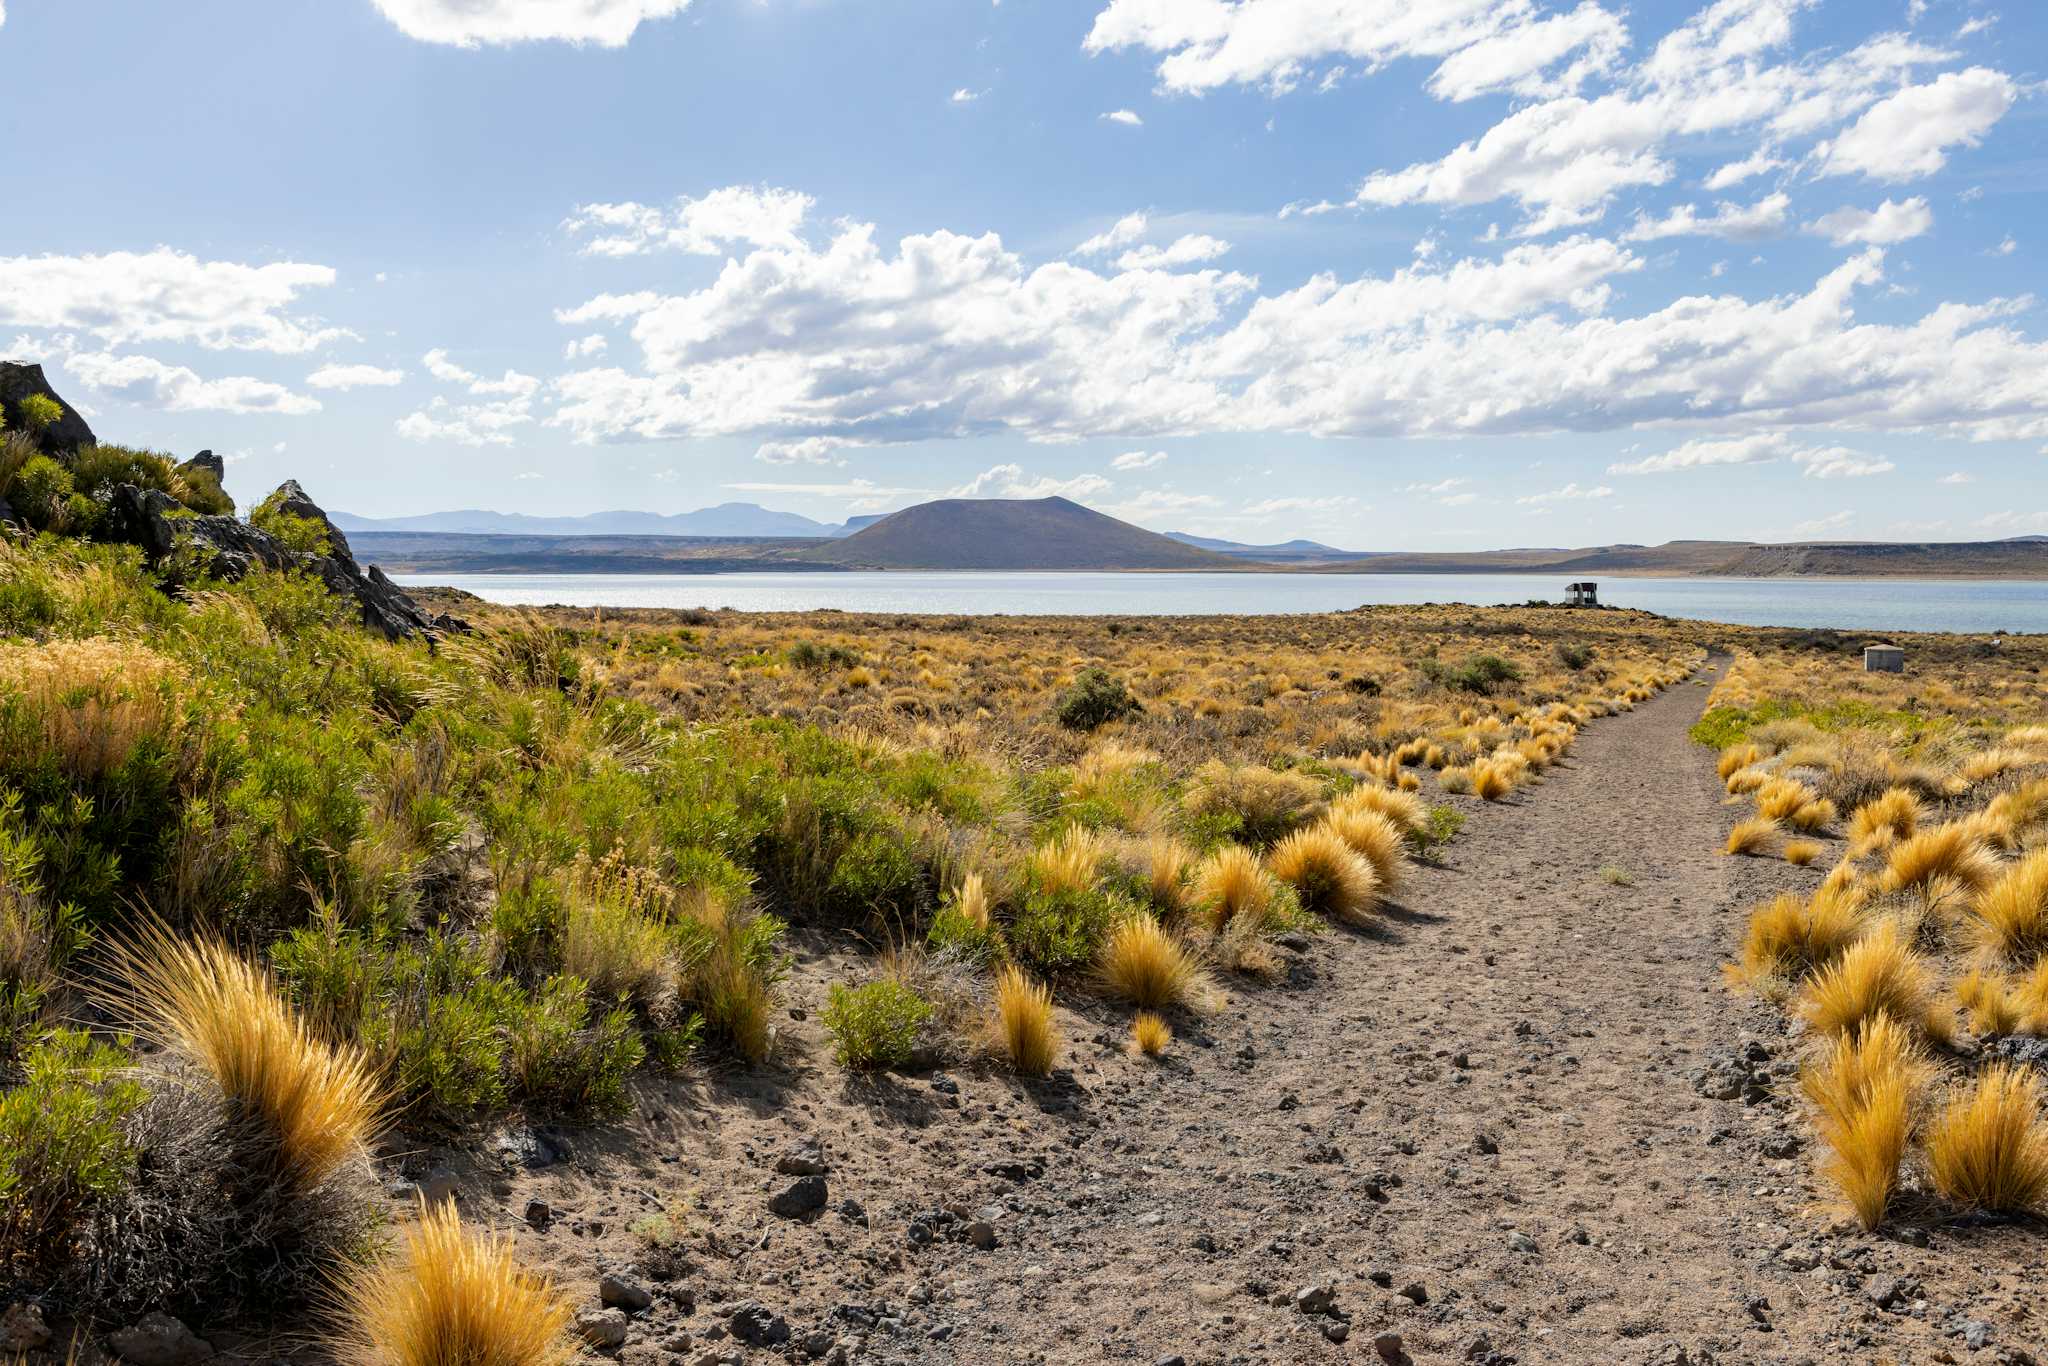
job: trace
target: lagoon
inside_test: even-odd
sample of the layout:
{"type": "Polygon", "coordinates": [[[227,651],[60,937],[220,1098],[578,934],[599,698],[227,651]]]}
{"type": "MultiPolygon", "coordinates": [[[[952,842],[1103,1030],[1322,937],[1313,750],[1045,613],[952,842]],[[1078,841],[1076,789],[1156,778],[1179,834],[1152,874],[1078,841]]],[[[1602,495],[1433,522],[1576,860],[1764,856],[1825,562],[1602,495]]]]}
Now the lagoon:
{"type": "MultiPolygon", "coordinates": [[[[1112,615],[1274,614],[1342,610],[1366,604],[1468,603],[1480,605],[1561,599],[1566,581],[1559,575],[1491,574],[1061,573],[755,572],[710,574],[394,574],[400,584],[451,586],[501,604],[804,611],[820,609],[917,614],[1112,615]]],[[[1602,602],[1681,617],[1759,626],[1816,627],[1863,631],[2048,632],[2048,582],[2025,581],[1861,579],[1765,579],[1617,577],[1598,580],[1602,602]]]]}

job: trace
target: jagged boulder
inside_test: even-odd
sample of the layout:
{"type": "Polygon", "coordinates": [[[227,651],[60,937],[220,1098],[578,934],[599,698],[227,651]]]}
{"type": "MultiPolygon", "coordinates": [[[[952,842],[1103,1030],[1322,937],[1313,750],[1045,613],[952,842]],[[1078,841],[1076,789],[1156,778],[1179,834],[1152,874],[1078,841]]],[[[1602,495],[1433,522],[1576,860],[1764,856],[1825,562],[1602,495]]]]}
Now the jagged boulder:
{"type": "Polygon", "coordinates": [[[225,479],[225,461],[210,449],[204,449],[177,467],[180,473],[192,470],[202,470],[211,474],[217,482],[225,479]]]}
{"type": "Polygon", "coordinates": [[[70,454],[84,446],[97,444],[96,437],[85,420],[50,387],[39,364],[0,362],[0,422],[9,427],[20,428],[19,406],[31,396],[37,395],[48,398],[62,409],[62,415],[36,437],[40,449],[49,454],[70,454]]]}

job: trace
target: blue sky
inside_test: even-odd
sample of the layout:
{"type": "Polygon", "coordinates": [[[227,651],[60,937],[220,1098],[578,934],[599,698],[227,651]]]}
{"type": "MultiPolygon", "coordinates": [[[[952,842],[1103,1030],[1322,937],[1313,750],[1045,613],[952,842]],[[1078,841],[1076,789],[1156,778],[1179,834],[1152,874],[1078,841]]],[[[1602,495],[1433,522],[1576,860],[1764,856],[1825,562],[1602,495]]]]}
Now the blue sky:
{"type": "Polygon", "coordinates": [[[1562,0],[1107,0],[1067,3],[811,0],[3,0],[0,71],[13,164],[0,232],[0,355],[39,359],[109,440],[230,453],[229,489],[245,500],[294,475],[327,505],[373,516],[473,506],[548,514],[754,501],[830,520],[950,493],[1067,495],[1153,527],[1260,540],[1302,534],[1360,549],[1657,541],[1682,536],[1972,539],[2048,530],[2048,308],[2038,298],[2048,213],[2048,16],[2039,5],[1968,0],[1721,0],[1711,5],[1562,0]]]}

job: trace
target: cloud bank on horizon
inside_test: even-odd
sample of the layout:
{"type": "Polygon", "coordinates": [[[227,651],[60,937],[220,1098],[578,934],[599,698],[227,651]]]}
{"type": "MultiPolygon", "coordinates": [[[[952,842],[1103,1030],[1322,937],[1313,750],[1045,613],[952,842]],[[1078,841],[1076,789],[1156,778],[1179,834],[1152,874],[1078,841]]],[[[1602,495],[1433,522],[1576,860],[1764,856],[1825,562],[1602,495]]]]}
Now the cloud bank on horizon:
{"type": "MultiPolygon", "coordinates": [[[[310,415],[385,434],[409,462],[552,458],[536,507],[578,502],[578,473],[615,458],[671,495],[679,465],[702,467],[693,484],[872,510],[927,496],[1073,496],[1152,525],[1219,532],[1352,526],[1372,508],[1428,508],[1435,533],[1487,535],[1534,516],[1583,527],[1738,510],[1760,468],[1813,524],[1883,535],[1887,521],[1960,536],[2048,529],[2048,506],[2028,506],[2048,444],[2048,347],[2024,254],[2044,196],[2020,168],[2040,147],[2039,93],[2007,18],[1979,3],[1722,0],[1669,12],[1581,0],[1106,0],[1081,25],[1041,11],[958,49],[919,47],[892,81],[929,75],[929,120],[972,153],[1042,116],[1033,103],[1071,67],[1102,93],[1056,132],[1075,182],[1017,186],[993,160],[942,216],[891,181],[894,120],[842,102],[834,117],[881,154],[851,180],[790,145],[758,148],[745,177],[709,174],[717,128],[642,124],[670,171],[586,177],[629,194],[565,196],[546,175],[500,185],[533,229],[512,245],[542,278],[506,328],[476,322],[478,306],[391,306],[388,279],[266,230],[163,243],[38,232],[32,208],[0,255],[0,346],[53,359],[91,400],[155,415],[218,413],[271,430],[310,415]],[[1288,198],[1250,171],[1205,176],[1216,126],[1289,162],[1288,198]],[[1356,138],[1348,130],[1399,113],[1399,137],[1356,138]],[[829,470],[825,478],[765,478],[762,466],[829,470]]],[[[719,59],[718,0],[356,0],[450,75],[512,100],[520,83],[559,74],[657,101],[658,71],[626,65],[656,45],[668,60],[719,59]]],[[[381,241],[377,255],[427,297],[454,245],[428,217],[381,241]]],[[[607,117],[567,99],[553,107],[578,137],[602,136],[607,117]]],[[[1746,535],[1791,521],[1755,513],[1746,535]]],[[[795,15],[778,40],[806,41],[795,15]]]]}

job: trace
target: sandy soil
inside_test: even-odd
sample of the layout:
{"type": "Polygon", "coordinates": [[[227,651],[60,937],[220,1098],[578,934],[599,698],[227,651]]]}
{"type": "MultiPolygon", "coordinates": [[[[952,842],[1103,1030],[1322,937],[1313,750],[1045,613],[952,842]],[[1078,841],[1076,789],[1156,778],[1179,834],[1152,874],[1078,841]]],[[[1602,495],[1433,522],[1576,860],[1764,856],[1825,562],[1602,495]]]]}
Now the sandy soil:
{"type": "Polygon", "coordinates": [[[1682,684],[1628,715],[1594,723],[1544,782],[1497,806],[1465,801],[1471,820],[1441,867],[1416,869],[1376,933],[1333,932],[1288,955],[1285,977],[1269,986],[1233,984],[1230,1010],[1187,1022],[1163,1064],[1125,1055],[1123,1011],[1067,1014],[1068,1069],[1036,1086],[961,1060],[932,1073],[854,1082],[830,1064],[815,1010],[852,960],[814,943],[797,971],[781,1066],[651,1088],[633,1120],[541,1152],[516,1128],[483,1152],[392,1155],[394,1173],[452,1176],[469,1216],[515,1230],[523,1249],[599,1309],[599,1275],[614,1272],[653,1300],[631,1314],[619,1360],[642,1363],[842,1359],[881,1362],[1713,1362],[2020,1361],[2045,1339],[2041,1224],[1926,1222],[1871,1238],[1842,1223],[1816,1179],[1783,1016],[1729,992],[1718,974],[1748,907],[1777,889],[1816,883],[1820,872],[1718,854],[1732,820],[1706,754],[1685,737],[1706,689],[1682,684]],[[804,1139],[821,1143],[825,1208],[795,1219],[770,1213],[770,1198],[797,1183],[804,1139]]]}

